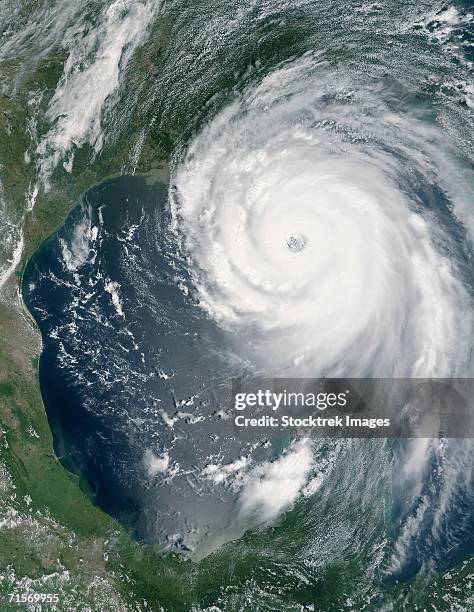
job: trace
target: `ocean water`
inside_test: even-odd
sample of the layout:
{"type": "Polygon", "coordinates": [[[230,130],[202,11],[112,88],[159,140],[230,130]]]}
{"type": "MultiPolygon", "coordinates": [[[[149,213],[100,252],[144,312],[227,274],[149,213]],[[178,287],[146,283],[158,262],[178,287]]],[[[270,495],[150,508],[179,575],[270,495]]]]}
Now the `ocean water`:
{"type": "MultiPolygon", "coordinates": [[[[473,555],[473,448],[470,440],[281,440],[264,445],[215,436],[212,425],[222,409],[222,389],[231,376],[472,377],[473,367],[472,172],[473,106],[472,72],[473,12],[469,4],[300,2],[295,3],[199,2],[190,13],[182,3],[99,3],[78,26],[66,25],[64,44],[70,58],[45,114],[50,126],[37,141],[37,181],[46,190],[61,166],[74,177],[76,147],[89,145],[93,156],[108,156],[127,120],[138,137],[122,175],[86,192],[61,227],[32,257],[23,277],[23,298],[42,331],[41,386],[58,456],[67,468],[79,474],[84,488],[99,506],[125,524],[137,538],[164,551],[164,568],[172,551],[192,560],[195,573],[206,572],[194,606],[228,609],[308,610],[411,609],[450,600],[450,586],[422,595],[416,585],[463,566],[473,555]],[[149,140],[166,150],[171,176],[167,185],[132,173],[149,140]],[[291,253],[285,239],[291,232],[304,237],[305,249],[291,253]],[[125,69],[137,49],[144,55],[133,76],[125,69]],[[86,91],[95,82],[103,83],[91,98],[90,113],[84,113],[86,91]]],[[[9,40],[24,49],[20,31],[9,40]]],[[[181,604],[171,598],[163,604],[178,610],[181,604]]],[[[469,609],[467,588],[460,601],[469,609]]]]}

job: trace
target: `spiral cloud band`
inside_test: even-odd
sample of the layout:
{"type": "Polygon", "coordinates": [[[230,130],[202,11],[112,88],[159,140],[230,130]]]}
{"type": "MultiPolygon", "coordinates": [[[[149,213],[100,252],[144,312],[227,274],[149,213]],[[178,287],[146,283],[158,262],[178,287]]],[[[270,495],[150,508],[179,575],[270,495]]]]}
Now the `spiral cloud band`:
{"type": "Polygon", "coordinates": [[[238,341],[244,357],[271,374],[329,376],[443,376],[466,375],[470,371],[469,342],[472,332],[472,308],[470,282],[462,264],[459,236],[466,230],[456,217],[457,197],[447,186],[454,172],[436,126],[406,114],[382,88],[374,89],[346,82],[311,54],[284,65],[247,90],[212,119],[193,141],[174,171],[172,202],[174,225],[188,259],[201,307],[238,341]]]}

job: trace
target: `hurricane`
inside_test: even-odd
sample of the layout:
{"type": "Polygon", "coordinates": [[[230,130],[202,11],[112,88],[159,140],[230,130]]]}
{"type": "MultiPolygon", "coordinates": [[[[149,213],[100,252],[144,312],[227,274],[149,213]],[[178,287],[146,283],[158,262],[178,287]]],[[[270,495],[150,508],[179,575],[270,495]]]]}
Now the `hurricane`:
{"type": "Polygon", "coordinates": [[[271,375],[418,377],[465,376],[472,372],[471,343],[472,325],[472,272],[465,264],[463,246],[472,218],[465,218],[469,188],[454,161],[449,143],[437,128],[424,122],[423,113],[406,112],[389,87],[372,87],[367,79],[352,79],[331,70],[319,55],[309,54],[284,63],[249,87],[221,111],[194,137],[183,159],[176,164],[171,191],[174,227],[189,258],[200,305],[219,325],[235,334],[244,353],[271,375]],[[289,232],[302,242],[295,251],[286,244],[289,232]]]}

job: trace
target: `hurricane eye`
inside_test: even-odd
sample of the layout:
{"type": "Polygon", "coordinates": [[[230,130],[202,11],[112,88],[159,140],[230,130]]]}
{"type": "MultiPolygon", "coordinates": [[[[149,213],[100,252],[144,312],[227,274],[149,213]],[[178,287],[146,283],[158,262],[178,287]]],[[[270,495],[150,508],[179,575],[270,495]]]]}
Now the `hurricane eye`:
{"type": "Polygon", "coordinates": [[[290,251],[295,253],[301,251],[305,248],[306,242],[304,236],[298,233],[289,233],[286,237],[286,243],[290,251]]]}

